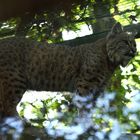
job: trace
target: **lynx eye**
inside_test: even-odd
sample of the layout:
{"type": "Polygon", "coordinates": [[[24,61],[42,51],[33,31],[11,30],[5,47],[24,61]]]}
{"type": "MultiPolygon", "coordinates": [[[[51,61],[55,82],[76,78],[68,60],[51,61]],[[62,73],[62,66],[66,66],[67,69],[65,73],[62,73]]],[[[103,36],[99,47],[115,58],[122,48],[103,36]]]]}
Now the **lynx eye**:
{"type": "Polygon", "coordinates": [[[135,53],[132,49],[129,53],[129,56],[134,57],[135,55],[135,53]]]}
{"type": "Polygon", "coordinates": [[[124,43],[128,45],[130,44],[127,40],[123,40],[124,43]]]}
{"type": "Polygon", "coordinates": [[[127,52],[123,55],[133,57],[135,56],[135,51],[131,50],[127,52]]]}

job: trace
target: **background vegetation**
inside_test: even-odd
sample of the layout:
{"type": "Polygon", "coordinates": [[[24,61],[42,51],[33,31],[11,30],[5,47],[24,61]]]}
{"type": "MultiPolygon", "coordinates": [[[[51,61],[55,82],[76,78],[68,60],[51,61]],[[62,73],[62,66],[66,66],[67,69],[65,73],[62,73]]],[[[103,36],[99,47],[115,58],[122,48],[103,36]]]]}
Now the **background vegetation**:
{"type": "Polygon", "coordinates": [[[23,99],[24,103],[22,102],[18,107],[21,117],[25,118],[33,125],[39,127],[36,132],[33,128],[28,130],[29,125],[24,129],[23,124],[14,118],[8,119],[5,123],[1,125],[1,132],[5,138],[10,139],[28,139],[60,139],[73,140],[77,139],[84,140],[109,139],[113,140],[120,139],[124,139],[122,133],[125,133],[125,139],[126,138],[131,139],[139,139],[138,135],[133,135],[132,133],[136,134],[140,133],[140,97],[139,93],[140,87],[140,39],[139,41],[140,33],[140,0],[60,0],[43,0],[41,1],[27,0],[22,1],[14,0],[10,2],[0,2],[0,38],[3,38],[11,36],[22,36],[45,42],[67,44],[72,46],[92,42],[100,38],[105,36],[116,21],[119,21],[124,27],[124,29],[133,32],[137,32],[136,37],[138,51],[138,55],[134,58],[126,68],[118,68],[112,78],[104,95],[98,99],[96,107],[92,107],[88,99],[84,99],[80,97],[76,96],[72,98],[68,93],[31,93],[25,94],[23,99]],[[77,33],[82,26],[87,26],[92,32],[92,34],[83,37],[79,37],[73,40],[64,41],[63,36],[63,31],[73,31],[77,33]],[[77,108],[84,108],[85,110],[80,116],[77,108]],[[132,134],[127,136],[126,133],[132,134]],[[70,104],[72,100],[74,104],[70,104]],[[4,134],[8,132],[8,136],[4,134]],[[30,134],[26,135],[28,131],[30,134]],[[11,127],[12,129],[12,136],[11,133],[11,127]]]}

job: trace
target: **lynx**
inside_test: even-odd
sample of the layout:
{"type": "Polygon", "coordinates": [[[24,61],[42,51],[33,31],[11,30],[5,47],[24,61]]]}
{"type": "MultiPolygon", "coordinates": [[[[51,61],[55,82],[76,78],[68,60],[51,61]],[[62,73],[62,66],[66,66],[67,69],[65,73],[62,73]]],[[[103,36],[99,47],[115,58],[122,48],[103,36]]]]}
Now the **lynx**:
{"type": "Polygon", "coordinates": [[[94,43],[85,44],[73,47],[61,45],[51,45],[37,42],[29,39],[13,37],[13,38],[2,39],[0,42],[0,112],[1,118],[8,116],[12,116],[16,115],[16,106],[21,99],[25,91],[30,90],[34,90],[39,91],[43,90],[48,91],[68,91],[73,92],[77,91],[82,96],[93,93],[95,96],[99,96],[95,93],[98,93],[104,90],[109,80],[116,68],[120,65],[124,67],[127,65],[131,58],[135,57],[136,51],[136,44],[133,36],[123,31],[122,27],[120,23],[116,23],[106,37],[99,40],[94,43]]]}

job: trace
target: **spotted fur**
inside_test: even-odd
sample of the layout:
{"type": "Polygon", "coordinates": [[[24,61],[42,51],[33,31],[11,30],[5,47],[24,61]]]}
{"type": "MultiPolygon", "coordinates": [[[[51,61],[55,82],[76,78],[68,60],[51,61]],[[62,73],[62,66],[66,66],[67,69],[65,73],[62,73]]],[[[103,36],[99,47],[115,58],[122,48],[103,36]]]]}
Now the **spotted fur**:
{"type": "Polygon", "coordinates": [[[82,95],[86,95],[90,93],[98,93],[98,91],[104,90],[105,87],[114,71],[119,65],[126,66],[131,58],[135,56],[136,50],[136,45],[133,37],[125,32],[123,30],[120,24],[118,23],[113,26],[107,37],[101,39],[96,42],[73,47],[60,45],[50,45],[23,38],[10,38],[4,39],[0,41],[0,111],[1,117],[12,116],[16,114],[16,106],[22,97],[25,91],[30,90],[35,90],[39,91],[43,90],[48,91],[67,91],[74,92],[77,90],[78,93],[82,95]]]}

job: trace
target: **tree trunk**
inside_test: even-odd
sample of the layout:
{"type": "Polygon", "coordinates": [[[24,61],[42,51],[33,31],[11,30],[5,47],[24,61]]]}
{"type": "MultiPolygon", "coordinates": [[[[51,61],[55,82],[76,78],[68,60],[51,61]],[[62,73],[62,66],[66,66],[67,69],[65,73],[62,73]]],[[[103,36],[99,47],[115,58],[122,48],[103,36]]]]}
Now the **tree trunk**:
{"type": "Polygon", "coordinates": [[[102,31],[109,30],[115,23],[115,19],[112,17],[110,12],[111,4],[110,2],[101,0],[95,0],[95,5],[94,3],[92,10],[93,8],[93,12],[91,14],[92,17],[94,14],[95,18],[95,21],[91,23],[93,31],[93,33],[98,33],[102,31]]]}

